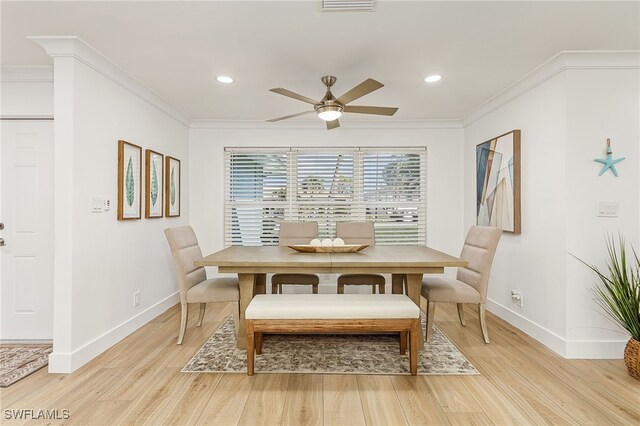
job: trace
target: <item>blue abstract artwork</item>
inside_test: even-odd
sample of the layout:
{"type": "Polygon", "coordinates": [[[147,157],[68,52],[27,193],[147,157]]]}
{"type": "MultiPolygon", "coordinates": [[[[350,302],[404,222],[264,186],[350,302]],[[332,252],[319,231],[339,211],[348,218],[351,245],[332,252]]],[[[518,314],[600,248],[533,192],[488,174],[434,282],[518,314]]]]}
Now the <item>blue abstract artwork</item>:
{"type": "Polygon", "coordinates": [[[521,230],[520,205],[520,130],[515,130],[476,146],[476,201],[477,205],[476,214],[478,225],[498,227],[508,232],[519,234],[521,230]]]}

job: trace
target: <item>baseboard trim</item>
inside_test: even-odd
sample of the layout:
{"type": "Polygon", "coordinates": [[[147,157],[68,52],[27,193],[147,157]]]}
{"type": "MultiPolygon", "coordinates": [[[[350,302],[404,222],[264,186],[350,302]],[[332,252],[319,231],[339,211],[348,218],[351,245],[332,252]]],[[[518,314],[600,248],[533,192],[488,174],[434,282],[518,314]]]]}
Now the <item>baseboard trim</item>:
{"type": "Polygon", "coordinates": [[[566,347],[566,340],[554,332],[536,323],[516,312],[488,298],[486,305],[486,309],[522,331],[560,355],[565,357],[566,347]]]}
{"type": "Polygon", "coordinates": [[[570,359],[622,359],[624,355],[624,349],[628,340],[568,340],[566,343],[566,353],[565,358],[570,359]]]}
{"type": "Polygon", "coordinates": [[[176,292],[153,305],[145,310],[119,325],[106,332],[79,348],[69,353],[64,353],[56,352],[54,342],[54,352],[49,355],[49,373],[71,373],[120,341],[141,327],[179,302],[179,292],[176,292]]]}
{"type": "Polygon", "coordinates": [[[487,299],[486,308],[491,312],[552,350],[567,359],[622,359],[624,350],[627,340],[568,340],[562,337],[550,330],[491,299],[487,299]]]}

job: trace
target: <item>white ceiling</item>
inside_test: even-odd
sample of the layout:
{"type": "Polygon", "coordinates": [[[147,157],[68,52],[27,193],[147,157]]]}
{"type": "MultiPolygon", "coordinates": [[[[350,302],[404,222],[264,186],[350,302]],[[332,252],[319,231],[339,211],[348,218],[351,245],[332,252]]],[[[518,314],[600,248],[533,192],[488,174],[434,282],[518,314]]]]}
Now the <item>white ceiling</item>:
{"type": "MultiPolygon", "coordinates": [[[[268,92],[271,87],[284,87],[318,100],[324,93],[319,78],[329,73],[338,77],[334,92],[338,96],[366,78],[374,78],[384,83],[385,87],[353,103],[361,105],[396,106],[400,108],[395,117],[378,120],[402,120],[459,118],[557,53],[564,50],[640,50],[640,2],[480,2],[428,2],[376,1],[376,12],[318,12],[318,1],[200,2],[3,2],[1,6],[1,65],[44,65],[52,63],[41,48],[25,40],[26,36],[77,35],[192,118],[228,120],[261,120],[311,109],[308,104],[268,92]],[[440,83],[428,85],[421,80],[429,73],[441,73],[444,77],[440,83]],[[225,86],[215,82],[215,75],[232,75],[237,83],[225,86]]],[[[349,114],[349,119],[371,119],[375,116],[349,114]]]]}

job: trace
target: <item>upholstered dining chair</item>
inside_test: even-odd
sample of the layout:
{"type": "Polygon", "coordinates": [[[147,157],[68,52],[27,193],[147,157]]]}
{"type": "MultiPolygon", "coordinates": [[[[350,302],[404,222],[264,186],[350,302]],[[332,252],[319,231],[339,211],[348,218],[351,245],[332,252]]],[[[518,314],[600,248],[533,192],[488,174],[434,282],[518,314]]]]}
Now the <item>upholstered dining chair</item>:
{"type": "Polygon", "coordinates": [[[427,313],[426,341],[430,341],[435,312],[436,303],[456,303],[460,322],[463,326],[466,325],[464,314],[464,303],[477,304],[480,325],[485,343],[490,343],[485,316],[485,307],[490,271],[502,230],[494,227],[472,226],[468,233],[461,253],[460,258],[468,262],[469,266],[458,268],[456,279],[431,277],[423,279],[421,294],[427,301],[427,313]]]}
{"type": "Polygon", "coordinates": [[[207,302],[235,302],[233,312],[236,329],[239,325],[239,286],[237,278],[219,278],[207,279],[205,268],[194,266],[193,262],[203,257],[195,234],[191,226],[182,226],[180,227],[168,228],[164,231],[170,247],[174,261],[179,286],[181,307],[181,322],[177,344],[182,344],[186,328],[188,316],[188,303],[199,303],[200,308],[197,327],[202,325],[207,302]]]}
{"type": "MultiPolygon", "coordinates": [[[[308,244],[314,239],[318,237],[318,222],[281,222],[279,225],[279,246],[297,245],[308,244]]],[[[319,278],[318,275],[301,273],[277,273],[272,276],[272,294],[282,293],[282,285],[311,285],[313,295],[318,293],[319,278]]]]}
{"type": "MultiPolygon", "coordinates": [[[[360,244],[375,245],[375,231],[373,222],[338,222],[336,225],[336,233],[338,237],[344,240],[345,244],[360,244]]],[[[375,274],[343,274],[338,277],[337,284],[337,290],[338,294],[343,294],[345,285],[370,285],[372,289],[372,293],[375,294],[377,285],[379,294],[385,294],[385,279],[383,275],[375,274]]]]}

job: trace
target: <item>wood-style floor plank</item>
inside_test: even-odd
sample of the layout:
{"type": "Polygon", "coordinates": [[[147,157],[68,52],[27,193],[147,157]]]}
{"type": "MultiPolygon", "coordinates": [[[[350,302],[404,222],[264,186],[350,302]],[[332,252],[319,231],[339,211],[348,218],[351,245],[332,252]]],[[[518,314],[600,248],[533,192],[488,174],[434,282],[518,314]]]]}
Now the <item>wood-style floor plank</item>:
{"type": "Polygon", "coordinates": [[[365,419],[367,425],[406,425],[407,421],[392,383],[388,376],[374,375],[358,375],[357,381],[362,403],[365,419]]]}
{"type": "Polygon", "coordinates": [[[475,358],[474,363],[484,376],[496,386],[500,387],[521,409],[529,415],[536,424],[561,425],[578,425],[578,423],[573,419],[545,394],[538,391],[528,378],[511,368],[507,363],[495,358],[475,358]]]}
{"type": "Polygon", "coordinates": [[[430,388],[433,392],[444,412],[449,413],[483,413],[483,409],[473,397],[465,386],[462,384],[457,376],[427,376],[425,379],[430,388]]]}
{"type": "Polygon", "coordinates": [[[214,392],[212,392],[209,399],[197,421],[198,424],[209,425],[234,425],[238,424],[243,412],[249,396],[255,377],[250,377],[243,374],[224,374],[214,392]]]}
{"type": "Polygon", "coordinates": [[[365,419],[356,376],[350,375],[325,375],[323,379],[324,425],[365,425],[365,419]]]}
{"type": "Polygon", "coordinates": [[[183,424],[192,425],[196,423],[200,417],[211,396],[214,392],[221,379],[222,374],[211,373],[213,374],[195,374],[194,380],[190,382],[186,390],[179,399],[174,400],[173,404],[165,410],[157,419],[157,423],[166,424],[183,424]]]}
{"type": "Polygon", "coordinates": [[[280,424],[282,420],[286,394],[290,375],[284,374],[258,374],[255,377],[250,393],[239,422],[240,425],[273,425],[280,424]]]}
{"type": "Polygon", "coordinates": [[[505,393],[487,379],[481,376],[468,376],[466,377],[459,377],[459,379],[472,396],[478,403],[482,409],[492,421],[497,424],[523,425],[534,424],[538,424],[528,415],[505,393]]]}
{"type": "Polygon", "coordinates": [[[291,375],[287,390],[284,409],[283,413],[282,424],[292,426],[315,425],[323,425],[323,375],[301,374],[296,375],[291,375]]]}
{"type": "Polygon", "coordinates": [[[408,424],[433,425],[447,425],[449,422],[444,411],[438,402],[434,394],[422,376],[392,376],[391,380],[398,398],[402,406],[408,424]]]}
{"type": "Polygon", "coordinates": [[[157,375],[155,380],[136,397],[127,408],[120,413],[113,421],[114,424],[130,424],[134,425],[143,424],[152,424],[162,413],[173,399],[178,397],[183,394],[190,383],[195,377],[194,375],[181,373],[179,368],[166,368],[157,375]]]}
{"type": "Polygon", "coordinates": [[[447,412],[446,415],[451,424],[457,426],[494,426],[492,425],[501,426],[505,426],[492,422],[491,419],[483,412],[447,412]]]}
{"type": "Polygon", "coordinates": [[[5,409],[70,409],[71,418],[65,422],[33,422],[2,419],[3,424],[42,424],[46,423],[87,425],[118,424],[201,424],[234,425],[240,424],[335,425],[393,424],[473,425],[536,424],[561,425],[640,425],[640,382],[629,377],[621,360],[566,360],[489,312],[487,318],[492,344],[483,344],[475,310],[466,309],[467,327],[459,324],[455,305],[438,305],[435,322],[479,370],[482,376],[406,376],[257,374],[253,377],[230,373],[182,373],[181,369],[232,313],[233,305],[224,303],[208,304],[203,326],[196,327],[197,309],[192,309],[183,345],[176,345],[181,308],[176,305],[72,374],[48,374],[44,369],[5,389],[0,389],[0,408],[5,409]]]}

